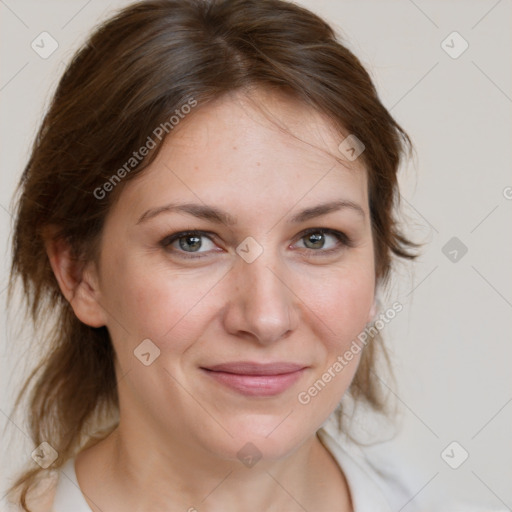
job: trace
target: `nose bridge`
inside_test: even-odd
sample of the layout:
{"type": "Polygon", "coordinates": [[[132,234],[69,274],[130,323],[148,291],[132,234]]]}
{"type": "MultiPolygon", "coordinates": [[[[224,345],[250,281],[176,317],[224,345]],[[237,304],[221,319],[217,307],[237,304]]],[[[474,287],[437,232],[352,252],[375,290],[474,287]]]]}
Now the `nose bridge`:
{"type": "Polygon", "coordinates": [[[250,264],[243,264],[240,272],[241,280],[247,280],[246,286],[250,292],[247,298],[252,298],[252,301],[256,306],[260,301],[263,305],[275,302],[281,303],[285,297],[285,292],[286,288],[283,283],[283,277],[279,277],[280,269],[278,265],[268,257],[261,256],[259,261],[257,260],[250,264]]]}
{"type": "Polygon", "coordinates": [[[237,262],[234,274],[234,293],[231,306],[234,308],[231,327],[239,332],[243,331],[256,337],[260,343],[269,343],[276,341],[295,328],[295,316],[293,295],[286,285],[285,276],[285,268],[280,263],[279,257],[272,250],[265,250],[260,256],[250,263],[242,259],[237,262]]]}

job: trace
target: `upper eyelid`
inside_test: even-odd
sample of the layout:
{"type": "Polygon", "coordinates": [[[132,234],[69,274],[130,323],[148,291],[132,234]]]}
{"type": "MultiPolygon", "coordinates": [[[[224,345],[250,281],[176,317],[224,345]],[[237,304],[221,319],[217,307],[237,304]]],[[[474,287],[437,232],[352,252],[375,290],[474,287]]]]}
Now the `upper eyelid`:
{"type": "MultiPolygon", "coordinates": [[[[165,237],[164,240],[169,239],[178,239],[185,236],[189,236],[196,235],[214,238],[218,238],[218,235],[212,232],[201,230],[197,230],[191,229],[177,232],[172,234],[165,237]]],[[[320,232],[333,235],[340,234],[338,235],[348,236],[342,231],[331,228],[314,227],[305,229],[297,234],[294,238],[300,238],[310,233],[320,232]]]]}
{"type": "Polygon", "coordinates": [[[173,233],[164,237],[162,241],[172,240],[176,240],[183,237],[196,235],[201,236],[208,237],[208,238],[217,236],[214,233],[202,230],[196,230],[192,229],[190,230],[186,230],[173,233]]]}

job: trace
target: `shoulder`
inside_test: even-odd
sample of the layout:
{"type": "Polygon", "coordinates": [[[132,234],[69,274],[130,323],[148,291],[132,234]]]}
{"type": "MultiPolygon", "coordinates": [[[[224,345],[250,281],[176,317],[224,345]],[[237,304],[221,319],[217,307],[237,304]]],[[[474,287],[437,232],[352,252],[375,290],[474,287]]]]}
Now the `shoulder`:
{"type": "Polygon", "coordinates": [[[392,450],[389,446],[375,446],[363,448],[351,440],[345,435],[339,432],[336,421],[330,417],[318,432],[318,436],[342,469],[348,482],[353,501],[355,512],[374,510],[389,512],[403,509],[406,503],[408,512],[506,512],[507,508],[493,508],[484,503],[478,504],[437,499],[433,502],[414,499],[424,483],[416,469],[403,462],[392,450]]]}
{"type": "MultiPolygon", "coordinates": [[[[392,511],[400,509],[410,496],[410,489],[402,471],[391,464],[392,461],[387,461],[383,466],[370,459],[364,451],[346,435],[339,432],[337,423],[331,416],[318,432],[318,436],[342,470],[349,485],[355,511],[366,510],[392,511]]],[[[414,511],[413,506],[409,510],[414,511]]]]}

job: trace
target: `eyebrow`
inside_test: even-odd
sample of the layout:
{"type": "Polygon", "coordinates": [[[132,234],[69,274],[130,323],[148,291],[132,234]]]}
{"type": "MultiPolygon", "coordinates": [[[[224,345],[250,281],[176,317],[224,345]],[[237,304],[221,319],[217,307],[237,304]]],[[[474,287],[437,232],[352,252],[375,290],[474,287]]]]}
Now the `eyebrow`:
{"type": "Polygon", "coordinates": [[[208,220],[217,223],[222,223],[228,225],[232,225],[236,224],[236,219],[228,213],[221,210],[215,207],[206,205],[190,203],[184,203],[182,204],[170,204],[160,207],[148,210],[143,214],[141,216],[137,222],[139,224],[148,220],[160,214],[169,212],[186,213],[202,219],[208,220]]]}
{"type": "Polygon", "coordinates": [[[358,204],[348,200],[340,200],[338,201],[334,201],[322,204],[309,208],[303,210],[292,217],[290,222],[295,223],[305,222],[310,219],[336,211],[346,209],[352,210],[360,215],[364,219],[366,216],[364,209],[358,204]]]}
{"type": "MultiPolygon", "coordinates": [[[[186,213],[198,218],[230,226],[234,225],[238,222],[232,215],[216,207],[202,204],[188,203],[177,204],[173,203],[164,206],[148,210],[140,216],[136,224],[142,223],[163,213],[175,212],[180,213],[186,213]]],[[[364,219],[366,216],[364,209],[358,204],[348,200],[338,200],[314,206],[303,210],[294,215],[290,220],[291,223],[300,223],[336,211],[346,209],[354,211],[364,219]]]]}

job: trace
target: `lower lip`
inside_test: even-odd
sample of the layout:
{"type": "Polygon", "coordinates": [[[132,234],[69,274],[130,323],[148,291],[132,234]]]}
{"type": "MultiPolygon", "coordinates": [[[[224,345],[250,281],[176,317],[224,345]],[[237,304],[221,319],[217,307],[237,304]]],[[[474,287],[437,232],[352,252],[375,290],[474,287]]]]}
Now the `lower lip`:
{"type": "Polygon", "coordinates": [[[284,392],[296,383],[298,379],[302,376],[304,369],[284,374],[274,375],[246,375],[204,370],[209,376],[222,384],[246,396],[265,397],[274,396],[284,392]]]}

